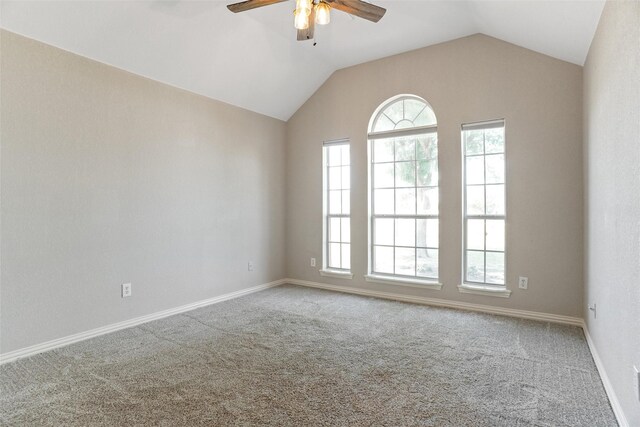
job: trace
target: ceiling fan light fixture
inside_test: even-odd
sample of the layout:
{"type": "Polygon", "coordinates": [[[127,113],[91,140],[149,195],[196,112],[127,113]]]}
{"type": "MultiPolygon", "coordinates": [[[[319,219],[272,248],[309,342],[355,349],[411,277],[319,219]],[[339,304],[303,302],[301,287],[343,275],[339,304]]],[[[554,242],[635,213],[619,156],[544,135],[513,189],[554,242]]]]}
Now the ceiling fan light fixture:
{"type": "Polygon", "coordinates": [[[304,11],[304,12],[308,17],[311,13],[311,12],[313,5],[313,1],[311,0],[296,0],[296,10],[299,11],[304,11]]]}
{"type": "MultiPolygon", "coordinates": [[[[302,41],[314,39],[314,31],[315,25],[325,25],[330,23],[330,12],[333,9],[373,22],[377,22],[385,15],[386,9],[367,2],[363,0],[296,0],[296,6],[294,12],[294,27],[298,30],[296,37],[298,41],[302,41]]],[[[290,0],[244,0],[239,2],[226,5],[231,12],[236,13],[284,2],[290,0]]]]}
{"type": "Polygon", "coordinates": [[[330,12],[331,8],[328,4],[321,0],[315,7],[316,8],[315,12],[315,18],[316,18],[315,22],[319,25],[326,25],[330,23],[330,12]]]}
{"type": "Polygon", "coordinates": [[[296,9],[294,12],[294,27],[299,30],[303,30],[308,28],[309,26],[309,17],[306,13],[304,9],[296,9]]]}

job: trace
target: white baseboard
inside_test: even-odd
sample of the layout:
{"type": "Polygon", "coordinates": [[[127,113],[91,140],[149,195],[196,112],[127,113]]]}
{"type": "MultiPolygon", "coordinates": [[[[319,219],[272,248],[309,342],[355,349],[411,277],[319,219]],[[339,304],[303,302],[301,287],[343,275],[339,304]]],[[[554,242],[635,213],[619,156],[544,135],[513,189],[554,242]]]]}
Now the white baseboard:
{"type": "Polygon", "coordinates": [[[212,298],[173,308],[128,320],[105,326],[35,345],[5,353],[0,355],[0,365],[14,361],[21,358],[27,357],[84,340],[138,325],[170,316],[182,313],[206,306],[236,298],[286,283],[285,279],[272,282],[229,293],[212,298]]]}
{"type": "Polygon", "coordinates": [[[413,303],[481,312],[542,321],[578,326],[582,328],[589,348],[616,418],[620,427],[630,427],[600,358],[583,319],[574,317],[545,313],[511,309],[475,304],[433,298],[413,296],[348,287],[294,279],[284,279],[284,283],[341,292],[413,303]]]}
{"type": "Polygon", "coordinates": [[[23,358],[109,333],[196,309],[202,307],[225,301],[284,284],[290,284],[366,296],[413,303],[473,311],[578,326],[583,328],[587,342],[611,405],[620,427],[629,427],[617,397],[583,319],[574,317],[545,313],[496,307],[441,299],[407,295],[341,286],[288,278],[275,281],[174,308],[124,321],[9,352],[0,355],[0,365],[23,358]]]}
{"type": "Polygon", "coordinates": [[[594,343],[590,336],[586,323],[584,323],[583,328],[586,339],[593,358],[612,408],[620,427],[629,427],[628,423],[613,387],[609,379],[603,363],[600,358],[594,343]]]}
{"type": "Polygon", "coordinates": [[[574,317],[545,313],[505,308],[476,304],[418,296],[410,296],[401,294],[348,287],[288,278],[283,280],[284,283],[335,291],[366,296],[427,305],[459,309],[521,318],[535,320],[578,326],[583,327],[583,319],[574,317]]]}

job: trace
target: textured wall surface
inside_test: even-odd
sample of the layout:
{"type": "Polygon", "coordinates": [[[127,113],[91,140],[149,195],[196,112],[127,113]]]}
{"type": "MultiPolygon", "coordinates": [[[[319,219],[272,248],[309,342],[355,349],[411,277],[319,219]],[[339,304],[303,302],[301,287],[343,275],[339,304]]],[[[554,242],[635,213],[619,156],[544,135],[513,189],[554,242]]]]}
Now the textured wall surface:
{"type": "Polygon", "coordinates": [[[584,97],[586,209],[585,268],[586,284],[585,301],[598,306],[596,319],[587,309],[584,313],[588,328],[619,402],[630,426],[640,426],[640,402],[636,393],[633,366],[640,368],[640,1],[608,1],[605,7],[584,68],[584,97]]]}
{"type": "Polygon", "coordinates": [[[4,31],[1,42],[1,141],[2,219],[0,352],[7,352],[60,337],[231,292],[284,277],[284,162],[285,126],[283,122],[172,88],[4,31]],[[121,299],[120,284],[133,283],[133,297],[121,299]],[[247,272],[248,260],[254,261],[255,271],[247,272]]]}
{"type": "Polygon", "coordinates": [[[476,35],[337,71],[290,120],[287,128],[287,273],[292,278],[402,293],[573,316],[582,316],[583,287],[582,68],[482,35],[476,35]],[[367,128],[371,115],[380,104],[394,95],[408,93],[420,96],[431,104],[438,119],[440,178],[440,279],[444,286],[441,292],[366,283],[363,277],[367,272],[367,128]],[[464,123],[506,118],[507,186],[507,287],[513,291],[510,299],[460,294],[456,286],[461,283],[462,219],[460,125],[464,123]],[[353,280],[329,279],[320,276],[317,268],[309,267],[309,257],[322,258],[322,141],[349,137],[352,145],[352,260],[353,280]],[[516,283],[518,275],[529,276],[529,290],[519,290],[516,283]]]}

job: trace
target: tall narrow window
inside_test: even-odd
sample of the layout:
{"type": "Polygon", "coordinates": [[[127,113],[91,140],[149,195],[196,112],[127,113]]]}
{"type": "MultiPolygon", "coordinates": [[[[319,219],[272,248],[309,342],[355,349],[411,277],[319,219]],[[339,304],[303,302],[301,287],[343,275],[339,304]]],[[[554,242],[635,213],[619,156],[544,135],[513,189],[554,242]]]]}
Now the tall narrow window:
{"type": "Polygon", "coordinates": [[[439,213],[437,123],[432,108],[423,100],[415,96],[398,96],[384,103],[374,115],[371,121],[369,136],[370,178],[370,241],[369,281],[404,281],[435,285],[438,278],[439,213]]]}
{"type": "Polygon", "coordinates": [[[465,284],[505,288],[505,222],[506,218],[505,197],[505,143],[504,120],[462,125],[464,185],[464,279],[465,284]]]}
{"type": "Polygon", "coordinates": [[[323,272],[330,276],[332,272],[339,275],[349,274],[351,266],[350,223],[350,150],[349,141],[345,140],[325,142],[323,147],[324,219],[324,243],[323,272]]]}

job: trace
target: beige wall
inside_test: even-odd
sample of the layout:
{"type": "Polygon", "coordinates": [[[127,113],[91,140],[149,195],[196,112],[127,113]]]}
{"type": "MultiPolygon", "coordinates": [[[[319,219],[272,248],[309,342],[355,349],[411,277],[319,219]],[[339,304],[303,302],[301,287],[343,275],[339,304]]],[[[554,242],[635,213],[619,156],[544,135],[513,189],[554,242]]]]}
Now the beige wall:
{"type": "Polygon", "coordinates": [[[337,71],[294,115],[287,125],[287,273],[291,278],[349,286],[572,316],[582,317],[583,293],[582,68],[482,35],[476,35],[337,71]],[[443,289],[438,291],[366,283],[362,277],[367,271],[367,128],[370,117],[378,105],[395,94],[419,95],[431,104],[438,118],[441,205],[440,272],[443,289]],[[513,291],[510,299],[460,294],[457,287],[461,282],[461,178],[460,125],[464,123],[496,118],[506,118],[507,152],[507,287],[513,291]],[[329,279],[319,276],[318,269],[309,267],[309,257],[322,258],[322,227],[321,148],[323,140],[349,137],[352,144],[352,259],[353,280],[329,279]],[[529,276],[529,290],[519,290],[516,283],[518,275],[529,276]]]}
{"type": "Polygon", "coordinates": [[[598,306],[596,319],[587,309],[584,314],[588,329],[629,426],[640,426],[640,402],[635,390],[638,386],[634,377],[633,365],[640,369],[640,1],[607,1],[584,68],[584,108],[586,208],[585,268],[586,284],[585,301],[598,306]]]}
{"type": "Polygon", "coordinates": [[[284,150],[285,126],[282,122],[163,85],[4,31],[1,35],[1,234],[0,352],[4,353],[38,343],[275,280],[284,277],[284,150]],[[120,283],[133,283],[133,297],[120,299],[120,283]],[[247,260],[255,262],[255,271],[247,272],[247,260]]]}
{"type": "Polygon", "coordinates": [[[572,316],[582,315],[582,68],[480,34],[338,71],[307,102],[287,124],[148,80],[6,32],[2,32],[1,112],[2,248],[0,351],[4,352],[285,277],[572,316]],[[366,131],[371,114],[382,101],[401,93],[417,94],[431,103],[439,119],[441,190],[441,292],[364,283],[367,263],[367,186],[366,131]],[[507,125],[507,183],[508,187],[507,264],[510,299],[460,294],[461,228],[460,123],[505,117],[507,125]],[[325,279],[308,264],[311,256],[321,261],[321,141],[350,137],[353,156],[352,232],[354,280],[325,279]],[[121,300],[118,287],[125,282],[133,282],[133,298],[121,300]],[[516,289],[517,275],[529,276],[529,290],[516,289]],[[246,270],[249,259],[257,265],[253,273],[246,270]]]}

